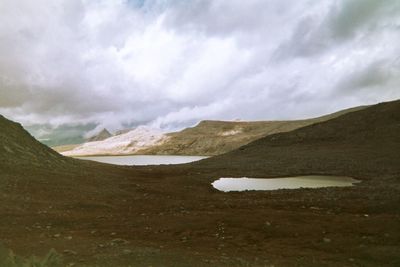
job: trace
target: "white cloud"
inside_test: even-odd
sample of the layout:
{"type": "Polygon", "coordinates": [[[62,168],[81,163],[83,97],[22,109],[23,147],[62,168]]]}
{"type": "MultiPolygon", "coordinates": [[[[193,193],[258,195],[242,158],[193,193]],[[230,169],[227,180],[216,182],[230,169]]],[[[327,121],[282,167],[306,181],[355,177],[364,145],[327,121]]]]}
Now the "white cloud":
{"type": "Polygon", "coordinates": [[[164,127],[185,126],[202,119],[275,119],[314,116],[351,106],[399,98],[400,42],[400,3],[395,0],[382,1],[366,0],[328,0],[324,1],[294,0],[273,1],[269,0],[230,1],[216,0],[171,1],[163,0],[131,1],[125,0],[56,0],[52,1],[2,0],[0,4],[0,113],[28,124],[47,122],[53,124],[95,122],[112,129],[118,128],[121,124],[148,123],[164,127]]]}

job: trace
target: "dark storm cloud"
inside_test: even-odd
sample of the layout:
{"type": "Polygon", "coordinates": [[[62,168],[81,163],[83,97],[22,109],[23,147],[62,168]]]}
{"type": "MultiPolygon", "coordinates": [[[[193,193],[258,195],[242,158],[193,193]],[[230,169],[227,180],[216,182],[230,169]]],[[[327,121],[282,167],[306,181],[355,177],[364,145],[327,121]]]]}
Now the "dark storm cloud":
{"type": "Polygon", "coordinates": [[[399,84],[399,59],[395,56],[400,54],[400,3],[395,0],[382,1],[368,0],[327,0],[323,1],[295,0],[274,1],[270,0],[229,1],[217,0],[152,0],[142,1],[112,0],[87,1],[81,0],[27,1],[2,0],[0,4],[0,113],[27,124],[48,123],[56,125],[68,123],[99,123],[112,128],[144,122],[164,127],[184,126],[202,119],[271,119],[305,117],[316,115],[355,105],[368,104],[400,97],[399,84]]]}

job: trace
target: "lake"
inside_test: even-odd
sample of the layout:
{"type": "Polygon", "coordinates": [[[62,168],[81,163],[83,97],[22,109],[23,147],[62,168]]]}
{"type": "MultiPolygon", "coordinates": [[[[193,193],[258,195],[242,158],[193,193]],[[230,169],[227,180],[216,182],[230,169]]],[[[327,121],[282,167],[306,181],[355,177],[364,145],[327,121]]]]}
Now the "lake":
{"type": "Polygon", "coordinates": [[[235,191],[260,190],[294,189],[303,188],[337,187],[352,186],[360,181],[354,179],[349,177],[327,176],[323,176],[311,175],[309,176],[288,177],[274,178],[245,178],[247,177],[239,178],[221,178],[217,180],[212,183],[213,187],[220,191],[226,192],[235,191]]]}
{"type": "Polygon", "coordinates": [[[74,157],[76,158],[86,160],[90,160],[99,162],[112,164],[119,165],[151,165],[174,164],[179,164],[192,162],[207,158],[203,156],[182,156],[160,155],[131,155],[127,156],[101,156],[79,157],[74,157]]]}

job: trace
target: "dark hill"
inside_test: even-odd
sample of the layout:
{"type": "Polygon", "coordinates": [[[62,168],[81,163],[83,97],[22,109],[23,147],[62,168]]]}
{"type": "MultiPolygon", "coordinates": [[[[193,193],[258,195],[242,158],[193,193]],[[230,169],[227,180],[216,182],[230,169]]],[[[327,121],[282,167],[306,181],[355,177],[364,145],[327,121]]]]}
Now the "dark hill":
{"type": "Polygon", "coordinates": [[[270,175],[268,176],[295,174],[332,174],[351,175],[360,177],[372,177],[376,175],[394,175],[400,173],[400,101],[394,101],[380,104],[346,114],[334,119],[304,127],[287,133],[280,133],[268,136],[253,142],[229,153],[195,163],[192,165],[215,169],[218,168],[223,170],[224,174],[251,176],[270,175]]]}
{"type": "Polygon", "coordinates": [[[7,166],[15,168],[38,166],[45,166],[48,168],[61,167],[69,162],[69,160],[41,143],[34,138],[19,124],[9,120],[0,115],[0,169],[7,166]]]}

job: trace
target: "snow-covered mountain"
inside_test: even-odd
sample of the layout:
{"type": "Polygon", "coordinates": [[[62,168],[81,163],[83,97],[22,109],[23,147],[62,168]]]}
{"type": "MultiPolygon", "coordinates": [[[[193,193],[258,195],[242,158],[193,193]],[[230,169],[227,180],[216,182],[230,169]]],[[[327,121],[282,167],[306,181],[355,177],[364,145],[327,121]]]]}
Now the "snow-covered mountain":
{"type": "Polygon", "coordinates": [[[63,155],[70,156],[78,156],[101,155],[115,155],[134,154],[141,150],[146,149],[150,147],[164,143],[169,137],[167,136],[159,130],[146,126],[140,126],[126,133],[111,137],[101,141],[88,142],[80,145],[69,151],[62,152],[63,155]]]}

